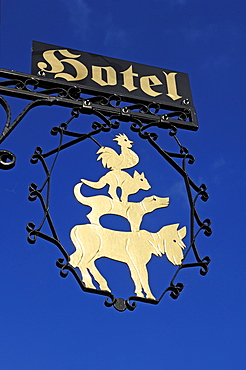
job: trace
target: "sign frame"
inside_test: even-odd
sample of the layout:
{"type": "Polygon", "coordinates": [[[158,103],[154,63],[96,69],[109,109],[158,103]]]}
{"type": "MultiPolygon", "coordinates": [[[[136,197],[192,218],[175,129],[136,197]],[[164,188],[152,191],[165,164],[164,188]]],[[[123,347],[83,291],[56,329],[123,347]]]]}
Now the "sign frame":
{"type": "Polygon", "coordinates": [[[155,109],[155,112],[160,113],[160,118],[165,116],[164,120],[171,120],[171,123],[180,128],[197,131],[198,127],[196,112],[193,103],[188,74],[167,69],[159,68],[132,62],[80,51],[39,42],[33,40],[32,57],[32,74],[44,77],[46,79],[57,81],[57,83],[75,86],[80,88],[82,93],[90,95],[103,95],[107,97],[116,96],[123,102],[140,103],[155,109]]]}

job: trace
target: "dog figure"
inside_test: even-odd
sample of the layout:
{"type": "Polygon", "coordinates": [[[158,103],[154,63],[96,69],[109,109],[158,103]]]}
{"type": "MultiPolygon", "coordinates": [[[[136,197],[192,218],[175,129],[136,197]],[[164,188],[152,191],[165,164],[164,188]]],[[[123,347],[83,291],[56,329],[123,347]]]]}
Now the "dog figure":
{"type": "Polygon", "coordinates": [[[100,221],[99,220],[102,215],[108,214],[112,214],[121,216],[127,219],[130,223],[131,231],[139,231],[143,216],[148,213],[150,213],[159,208],[163,208],[169,206],[169,198],[167,197],[164,198],[153,195],[149,197],[145,197],[141,202],[123,202],[116,200],[104,195],[100,195],[87,197],[81,194],[81,189],[82,183],[77,183],[74,188],[74,194],[77,200],[84,205],[91,207],[92,209],[90,213],[86,215],[91,224],[100,225],[100,221]]]}

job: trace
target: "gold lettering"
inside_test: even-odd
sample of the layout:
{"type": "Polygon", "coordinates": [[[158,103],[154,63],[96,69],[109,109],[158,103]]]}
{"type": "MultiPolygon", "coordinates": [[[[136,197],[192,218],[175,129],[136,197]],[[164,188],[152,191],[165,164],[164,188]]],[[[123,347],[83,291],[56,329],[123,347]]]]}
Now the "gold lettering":
{"type": "Polygon", "coordinates": [[[61,50],[48,50],[43,53],[43,57],[47,63],[41,61],[36,65],[42,70],[49,73],[55,73],[54,78],[60,77],[68,81],[72,81],[81,80],[87,77],[88,71],[85,65],[79,61],[73,59],[77,58],[81,55],[71,54],[66,48],[61,50]],[[76,72],[76,76],[66,73],[60,73],[65,69],[64,63],[67,63],[73,66],[76,72]],[[55,56],[55,52],[59,52],[63,56],[70,58],[74,58],[72,59],[64,59],[60,60],[55,56]],[[45,68],[48,68],[47,62],[51,65],[51,70],[45,68]]]}
{"type": "Polygon", "coordinates": [[[92,80],[94,81],[101,86],[112,85],[116,85],[117,83],[116,71],[115,71],[113,67],[109,66],[107,67],[93,66],[92,64],[92,80]],[[103,70],[107,71],[106,72],[106,78],[104,81],[103,76],[103,70]]]}
{"type": "Polygon", "coordinates": [[[180,98],[182,98],[182,96],[179,96],[177,92],[176,78],[175,77],[177,73],[173,72],[172,72],[168,74],[167,73],[163,71],[164,76],[165,74],[167,87],[168,92],[166,95],[170,97],[172,100],[176,100],[180,98]]]}
{"type": "Polygon", "coordinates": [[[152,76],[144,76],[140,78],[140,85],[142,90],[147,94],[151,96],[155,97],[162,94],[163,93],[159,93],[153,90],[151,87],[152,86],[162,85],[162,82],[154,75],[150,75],[152,76]]]}
{"type": "Polygon", "coordinates": [[[122,86],[128,90],[130,92],[136,89],[138,88],[135,86],[134,85],[134,81],[133,77],[138,77],[138,75],[137,73],[133,73],[133,71],[132,64],[128,69],[119,73],[123,74],[123,82],[124,82],[122,86]]]}

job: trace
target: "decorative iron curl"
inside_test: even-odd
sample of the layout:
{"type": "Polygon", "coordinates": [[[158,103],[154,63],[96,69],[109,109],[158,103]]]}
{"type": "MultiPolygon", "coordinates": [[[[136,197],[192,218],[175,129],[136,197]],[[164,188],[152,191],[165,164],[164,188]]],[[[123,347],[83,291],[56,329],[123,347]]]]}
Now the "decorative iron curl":
{"type": "MultiPolygon", "coordinates": [[[[137,302],[141,302],[155,305],[159,304],[166,293],[170,293],[170,298],[177,299],[185,286],[181,282],[175,283],[178,274],[183,268],[199,267],[202,277],[207,274],[210,261],[209,257],[200,258],[196,245],[196,239],[201,231],[207,236],[211,236],[212,231],[210,227],[211,222],[209,219],[201,220],[196,208],[196,204],[199,198],[205,202],[208,200],[207,187],[203,184],[197,186],[188,175],[186,168],[187,164],[192,165],[196,159],[189,152],[187,148],[182,145],[177,137],[177,128],[169,124],[165,127],[169,129],[169,135],[173,137],[178,147],[178,152],[172,153],[166,151],[157,144],[158,135],[151,129],[158,128],[164,129],[163,122],[151,122],[147,124],[135,117],[129,117],[129,110],[122,107],[121,114],[114,114],[108,117],[93,108],[91,112],[103,122],[92,121],[92,131],[84,134],[68,130],[69,123],[75,118],[79,116],[82,111],[79,107],[72,111],[71,117],[65,122],[58,127],[54,127],[51,131],[52,135],[60,135],[60,141],[58,146],[54,149],[44,154],[39,146],[30,160],[34,163],[40,162],[46,175],[46,179],[40,189],[34,183],[30,185],[29,200],[34,201],[39,198],[44,212],[43,220],[38,228],[32,222],[27,225],[28,234],[28,241],[32,244],[36,243],[37,237],[42,238],[57,246],[60,250],[64,257],[57,260],[56,264],[60,269],[60,274],[64,279],[70,272],[74,276],[83,291],[106,296],[105,307],[112,307],[121,312],[127,310],[135,310],[137,302]],[[86,288],[77,272],[69,263],[69,257],[59,240],[53,224],[49,210],[49,202],[50,192],[49,187],[50,177],[59,153],[63,150],[75,144],[88,138],[92,139],[97,145],[102,146],[94,138],[99,132],[108,132],[112,129],[120,128],[120,121],[128,122],[131,121],[130,129],[134,132],[138,134],[140,138],[148,141],[177,172],[183,177],[185,184],[190,207],[190,245],[187,247],[183,262],[177,269],[169,285],[163,292],[158,299],[151,299],[135,296],[131,296],[127,299],[117,298],[110,292],[97,289],[86,288]],[[52,236],[44,235],[41,230],[45,221],[47,221],[51,231],[52,236]],[[50,171],[44,159],[56,153],[56,155],[50,171]],[[195,262],[187,262],[187,256],[192,249],[195,262]],[[71,141],[63,144],[62,139],[64,135],[72,137],[71,141]],[[42,192],[47,186],[47,192],[46,201],[43,197],[42,192]],[[178,164],[175,159],[181,159],[181,165],[178,164]],[[195,233],[195,221],[199,228],[195,233]],[[194,197],[192,191],[196,193],[194,197]]],[[[100,100],[102,104],[111,104],[109,99],[100,100]]],[[[133,109],[149,109],[149,107],[136,107],[133,109]]],[[[92,100],[86,102],[88,107],[92,104],[92,100]]],[[[97,97],[97,103],[102,97],[97,97]]]]}
{"type": "MultiPolygon", "coordinates": [[[[138,121],[148,125],[141,128],[139,136],[145,139],[149,136],[145,131],[148,127],[155,126],[164,129],[170,128],[172,125],[187,129],[194,130],[198,129],[195,111],[186,98],[179,107],[172,103],[158,103],[142,101],[135,98],[122,95],[112,94],[106,94],[85,86],[78,86],[54,80],[44,79],[45,74],[43,70],[36,76],[0,69],[0,77],[6,79],[0,82],[0,92],[4,95],[11,96],[31,101],[18,115],[11,123],[11,111],[9,105],[3,97],[0,97],[0,105],[5,109],[6,115],[6,121],[0,139],[0,144],[9,136],[30,110],[38,106],[50,106],[54,105],[75,108],[81,113],[90,115],[93,114],[103,121],[102,125],[100,129],[106,132],[113,128],[117,127],[118,121],[131,122],[135,122],[136,127],[138,121]],[[113,115],[117,122],[114,123],[111,120],[113,115]]],[[[10,163],[7,165],[2,164],[0,168],[3,169],[12,168],[10,163]]],[[[157,134],[152,134],[151,138],[157,141],[157,134]]],[[[8,157],[7,162],[13,162],[8,157]]]]}

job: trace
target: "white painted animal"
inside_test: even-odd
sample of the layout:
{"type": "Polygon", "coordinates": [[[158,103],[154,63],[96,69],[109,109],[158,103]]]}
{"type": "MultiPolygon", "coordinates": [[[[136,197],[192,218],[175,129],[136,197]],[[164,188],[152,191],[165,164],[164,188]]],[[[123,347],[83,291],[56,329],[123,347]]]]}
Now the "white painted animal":
{"type": "Polygon", "coordinates": [[[125,218],[129,221],[131,227],[131,231],[138,231],[139,229],[144,215],[153,211],[159,208],[163,208],[169,206],[169,198],[164,196],[164,198],[153,195],[149,197],[145,197],[141,202],[121,202],[118,200],[111,199],[109,196],[101,195],[86,197],[81,193],[81,189],[82,183],[77,183],[74,188],[74,194],[77,200],[84,205],[88,206],[92,208],[91,212],[87,214],[87,218],[88,218],[91,224],[100,225],[100,221],[99,220],[102,215],[108,214],[112,214],[121,216],[125,218]]]}
{"type": "Polygon", "coordinates": [[[129,194],[135,194],[141,189],[145,190],[149,190],[151,186],[150,185],[145,177],[143,171],[140,175],[137,171],[134,171],[133,177],[125,171],[117,170],[113,170],[108,172],[103,176],[96,182],[91,181],[83,179],[80,180],[88,186],[96,189],[100,189],[109,184],[109,188],[108,193],[114,200],[119,200],[117,193],[117,187],[121,188],[121,202],[127,202],[129,194]]]}
{"type": "Polygon", "coordinates": [[[70,257],[70,263],[74,268],[78,267],[82,275],[82,280],[87,288],[95,288],[91,276],[97,281],[101,290],[110,291],[107,282],[97,269],[94,263],[98,258],[105,257],[126,263],[129,267],[132,279],[135,285],[135,294],[140,297],[144,297],[143,291],[146,293],[146,298],[155,299],[150,289],[148,281],[148,272],[146,266],[153,254],[160,257],[165,254],[170,262],[176,265],[181,265],[183,258],[183,249],[186,247],[182,240],[186,234],[186,226],[178,230],[179,224],[174,224],[162,227],[157,233],[152,233],[145,230],[141,230],[136,232],[124,232],[107,229],[100,226],[87,224],[75,226],[71,231],[70,235],[76,250],[70,257]]]}

